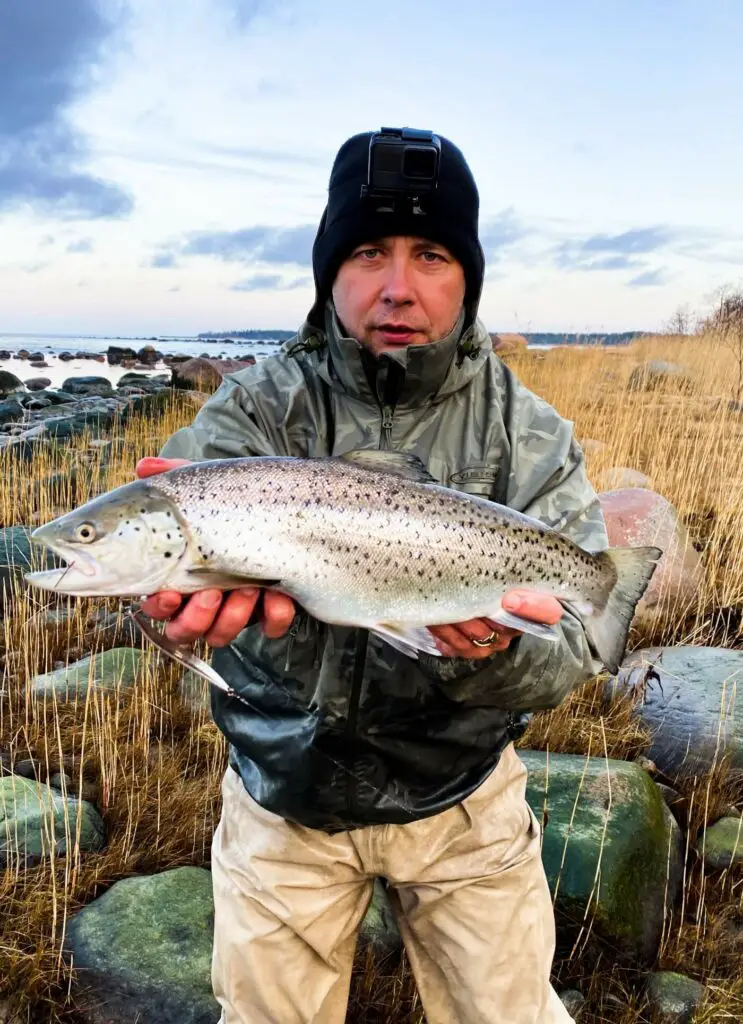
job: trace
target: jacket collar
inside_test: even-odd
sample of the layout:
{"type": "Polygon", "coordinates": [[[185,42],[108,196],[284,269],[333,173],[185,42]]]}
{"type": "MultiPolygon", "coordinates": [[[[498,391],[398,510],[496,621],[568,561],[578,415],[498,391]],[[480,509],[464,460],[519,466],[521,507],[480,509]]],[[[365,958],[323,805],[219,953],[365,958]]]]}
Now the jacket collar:
{"type": "Polygon", "coordinates": [[[466,386],[484,365],[492,351],[492,341],[482,322],[478,320],[463,332],[464,312],[448,336],[426,345],[404,347],[376,359],[355,339],[344,334],[331,301],[326,305],[324,333],[306,321],[299,333],[298,344],[288,349],[319,349],[321,357],[316,371],[333,390],[355,396],[369,403],[413,406],[428,402],[437,402],[466,386]]]}

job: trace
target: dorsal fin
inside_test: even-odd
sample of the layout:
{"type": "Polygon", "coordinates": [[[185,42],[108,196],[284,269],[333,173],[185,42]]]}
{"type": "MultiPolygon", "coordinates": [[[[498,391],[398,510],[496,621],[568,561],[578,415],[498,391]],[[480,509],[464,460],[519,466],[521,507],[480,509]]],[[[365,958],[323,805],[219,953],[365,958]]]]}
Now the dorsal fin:
{"type": "Polygon", "coordinates": [[[351,450],[338,457],[368,470],[396,475],[409,480],[427,483],[440,483],[429,472],[423,463],[417,456],[404,452],[389,450],[367,449],[351,450]]]}

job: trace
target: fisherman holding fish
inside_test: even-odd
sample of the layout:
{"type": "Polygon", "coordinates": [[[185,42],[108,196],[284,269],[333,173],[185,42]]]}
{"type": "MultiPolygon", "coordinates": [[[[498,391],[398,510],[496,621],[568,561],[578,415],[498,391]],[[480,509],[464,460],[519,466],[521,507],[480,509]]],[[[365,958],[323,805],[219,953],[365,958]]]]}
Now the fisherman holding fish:
{"type": "Polygon", "coordinates": [[[212,646],[213,718],[230,743],[221,817],[212,846],[215,921],[212,981],[224,1024],[340,1024],[345,1018],[354,948],[376,876],[385,878],[429,1024],[550,1024],[572,1020],[549,982],[555,942],[554,911],[540,855],[540,825],[525,799],[526,771],[513,746],[523,714],[556,706],[575,688],[622,658],[632,617],[661,553],[655,548],[609,550],[603,517],[570,422],[521,384],[497,356],[477,314],[484,273],[476,182],[459,148],[433,133],[387,128],[347,139],[337,154],[312,255],[317,298],[298,335],[277,354],[226,378],[188,427],[171,436],[158,457],[140,461],[136,480],[38,530],[38,539],[68,559],[68,568],[29,576],[29,582],[70,593],[147,595],[141,609],[181,648],[203,637],[212,646]]]}

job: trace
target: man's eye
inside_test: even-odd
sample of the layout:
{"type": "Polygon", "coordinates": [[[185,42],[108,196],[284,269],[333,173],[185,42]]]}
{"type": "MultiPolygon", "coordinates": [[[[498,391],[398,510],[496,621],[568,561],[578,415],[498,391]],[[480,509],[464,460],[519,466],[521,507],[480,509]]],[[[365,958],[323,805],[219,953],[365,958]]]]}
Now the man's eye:
{"type": "Polygon", "coordinates": [[[360,250],[356,255],[369,259],[376,257],[381,251],[377,248],[370,248],[368,249],[360,250]]]}
{"type": "Polygon", "coordinates": [[[444,257],[439,253],[432,251],[427,251],[422,254],[426,262],[433,262],[441,260],[444,260],[444,257]]]}

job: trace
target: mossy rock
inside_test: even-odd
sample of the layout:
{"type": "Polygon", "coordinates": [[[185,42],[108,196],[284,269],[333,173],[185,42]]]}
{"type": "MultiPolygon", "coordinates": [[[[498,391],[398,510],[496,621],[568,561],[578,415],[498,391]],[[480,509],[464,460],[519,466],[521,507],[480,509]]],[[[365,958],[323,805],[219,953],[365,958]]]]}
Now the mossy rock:
{"type": "Polygon", "coordinates": [[[697,845],[697,850],[702,857],[706,867],[712,870],[723,870],[743,864],[743,820],[738,817],[724,817],[716,822],[700,835],[697,845]]]}
{"type": "Polygon", "coordinates": [[[78,839],[81,851],[98,851],[105,845],[105,826],[97,810],[92,804],[68,797],[44,784],[13,774],[0,778],[0,866],[20,864],[25,867],[37,864],[53,851],[59,856],[71,851],[78,839]]]}
{"type": "Polygon", "coordinates": [[[654,1024],[691,1024],[695,1014],[705,996],[705,987],[695,980],[673,971],[659,971],[651,974],[648,978],[646,989],[650,1004],[651,1018],[654,1024]]]}
{"type": "Polygon", "coordinates": [[[34,677],[30,683],[31,692],[38,698],[54,698],[58,701],[84,699],[91,685],[94,689],[117,694],[125,693],[131,689],[138,680],[143,669],[143,651],[134,648],[120,647],[90,655],[65,667],[34,677]]]}
{"type": "Polygon", "coordinates": [[[64,946],[76,971],[74,998],[86,1024],[133,1024],[146,1021],[161,1024],[215,1024],[221,1011],[212,993],[210,973],[214,921],[211,873],[206,869],[187,866],[148,876],[126,878],[115,883],[107,892],[84,908],[69,922],[64,946]]]}
{"type": "Polygon", "coordinates": [[[576,937],[587,929],[610,945],[615,954],[646,960],[654,957],[663,926],[664,911],[669,914],[680,892],[682,869],[682,835],[653,780],[636,763],[520,750],[519,754],[528,769],[527,799],[539,820],[543,822],[542,859],[555,903],[560,945],[568,950],[576,937]]]}

